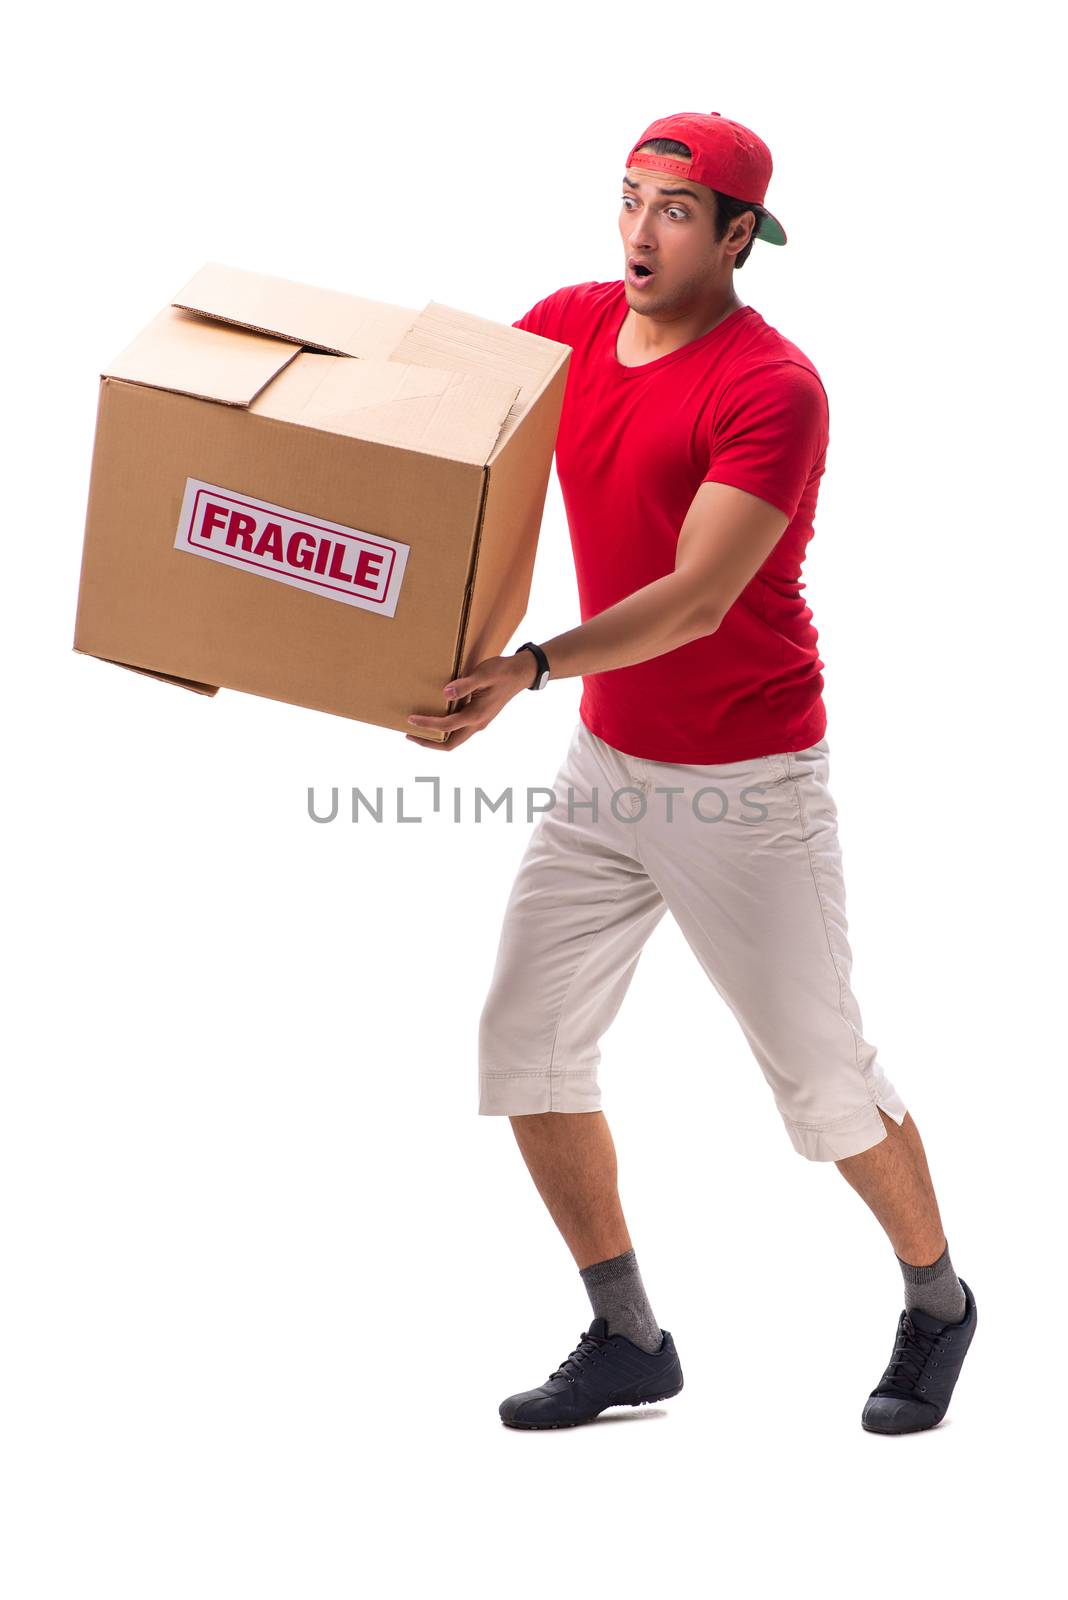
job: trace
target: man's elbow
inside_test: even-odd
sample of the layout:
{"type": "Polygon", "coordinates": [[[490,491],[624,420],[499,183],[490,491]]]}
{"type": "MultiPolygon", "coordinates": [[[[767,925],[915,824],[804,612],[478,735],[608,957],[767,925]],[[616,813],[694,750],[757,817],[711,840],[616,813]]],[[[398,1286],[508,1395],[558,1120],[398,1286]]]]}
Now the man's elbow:
{"type": "Polygon", "coordinates": [[[684,611],[684,627],[687,634],[687,641],[709,635],[717,631],[721,624],[725,615],[725,610],[717,597],[713,598],[700,592],[694,592],[692,586],[688,589],[684,611]]]}

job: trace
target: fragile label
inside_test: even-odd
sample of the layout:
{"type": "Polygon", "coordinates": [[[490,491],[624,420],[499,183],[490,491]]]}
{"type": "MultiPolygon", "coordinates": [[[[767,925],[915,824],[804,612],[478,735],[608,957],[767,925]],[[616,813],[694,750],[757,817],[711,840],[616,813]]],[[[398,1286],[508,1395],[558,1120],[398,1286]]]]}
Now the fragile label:
{"type": "Polygon", "coordinates": [[[328,599],[394,616],[410,546],[270,503],[188,477],[175,542],[178,549],[293,586],[328,599]]]}

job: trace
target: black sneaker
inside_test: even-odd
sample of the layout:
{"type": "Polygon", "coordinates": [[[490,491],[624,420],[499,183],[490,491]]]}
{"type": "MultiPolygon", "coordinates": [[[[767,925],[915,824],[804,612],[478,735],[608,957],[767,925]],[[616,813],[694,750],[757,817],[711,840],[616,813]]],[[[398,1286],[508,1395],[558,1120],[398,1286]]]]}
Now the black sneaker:
{"type": "Polygon", "coordinates": [[[976,1326],[976,1304],[968,1284],[959,1279],[966,1298],[965,1314],[961,1322],[944,1324],[918,1308],[900,1313],[894,1350],[889,1365],[864,1406],[861,1419],[864,1429],[886,1434],[902,1434],[934,1427],[943,1419],[976,1326]]]}
{"type": "Polygon", "coordinates": [[[595,1317],[576,1348],[540,1387],[508,1396],[499,1406],[500,1419],[508,1426],[531,1429],[569,1427],[591,1420],[608,1407],[624,1405],[634,1406],[664,1400],[678,1393],[683,1386],[683,1375],[671,1333],[663,1329],[661,1346],[655,1353],[646,1352],[623,1335],[608,1333],[605,1317],[595,1317]]]}

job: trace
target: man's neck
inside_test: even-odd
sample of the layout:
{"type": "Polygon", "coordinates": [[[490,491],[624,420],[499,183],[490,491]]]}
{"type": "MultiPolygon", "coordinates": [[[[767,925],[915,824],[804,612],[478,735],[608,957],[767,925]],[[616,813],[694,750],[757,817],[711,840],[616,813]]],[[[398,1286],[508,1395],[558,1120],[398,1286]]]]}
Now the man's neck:
{"type": "Polygon", "coordinates": [[[617,358],[625,365],[640,365],[669,353],[705,335],[744,304],[732,290],[710,306],[706,305],[684,315],[668,320],[660,320],[637,312],[629,306],[617,339],[617,358]]]}

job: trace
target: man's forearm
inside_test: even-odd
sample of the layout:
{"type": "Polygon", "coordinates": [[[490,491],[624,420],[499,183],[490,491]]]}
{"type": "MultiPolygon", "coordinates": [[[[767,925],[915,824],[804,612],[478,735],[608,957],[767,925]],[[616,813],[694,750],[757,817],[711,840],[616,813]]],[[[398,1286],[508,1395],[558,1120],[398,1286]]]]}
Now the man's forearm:
{"type": "Polygon", "coordinates": [[[592,674],[642,662],[665,653],[715,631],[719,619],[695,593],[691,576],[673,572],[642,588],[577,627],[542,643],[554,679],[592,674]]]}

